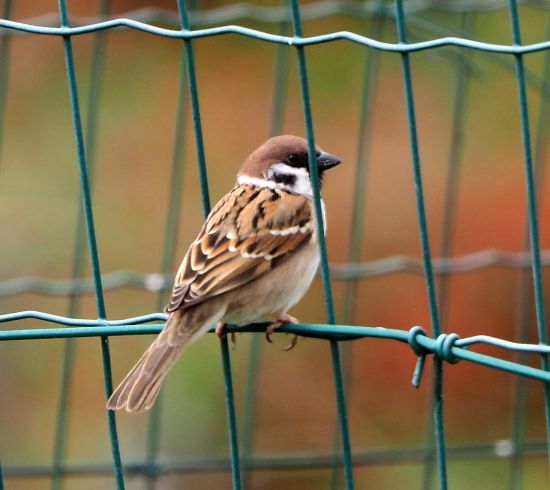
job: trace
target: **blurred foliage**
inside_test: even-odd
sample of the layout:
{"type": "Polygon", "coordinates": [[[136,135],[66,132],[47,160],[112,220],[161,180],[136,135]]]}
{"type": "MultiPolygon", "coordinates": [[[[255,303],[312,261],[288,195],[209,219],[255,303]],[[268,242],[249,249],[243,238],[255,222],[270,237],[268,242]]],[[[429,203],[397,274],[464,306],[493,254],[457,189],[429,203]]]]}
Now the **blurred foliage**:
{"type": "MultiPolygon", "coordinates": [[[[172,154],[181,42],[127,30],[107,33],[107,50],[100,98],[94,190],[94,208],[102,273],[123,269],[149,273],[160,270],[172,154]]],[[[79,199],[78,178],[61,39],[42,36],[13,36],[0,171],[0,281],[25,275],[59,279],[70,277],[79,199]]],[[[526,222],[525,190],[515,77],[504,56],[475,52],[470,57],[475,67],[464,108],[465,123],[452,255],[460,255],[488,248],[522,251],[526,222]]],[[[269,135],[276,46],[234,35],[197,40],[195,47],[211,197],[215,201],[231,188],[240,162],[269,135]]],[[[366,145],[368,171],[361,262],[399,254],[420,255],[399,55],[382,52],[366,145]]],[[[335,408],[329,351],[325,341],[306,340],[290,353],[282,353],[277,346],[264,346],[258,370],[257,409],[253,438],[254,450],[259,453],[332,452],[335,429],[335,408]]],[[[346,162],[327,177],[324,192],[328,216],[328,248],[332,264],[348,261],[357,152],[359,108],[366,48],[342,41],[307,48],[317,143],[346,162]]],[[[429,376],[417,392],[409,384],[415,359],[408,347],[385,341],[361,341],[350,346],[349,391],[350,428],[354,450],[423,446],[431,409],[429,376]]],[[[62,345],[61,340],[0,343],[0,446],[3,465],[51,464],[62,345]]],[[[167,381],[162,412],[160,462],[177,462],[188,457],[227,455],[227,442],[220,361],[216,337],[208,336],[189,349],[167,381]]],[[[456,75],[457,48],[443,48],[411,55],[426,202],[434,255],[439,255],[456,75]]],[[[464,363],[446,369],[446,421],[448,445],[487,444],[510,438],[514,398],[512,376],[464,363]]],[[[444,329],[465,336],[481,333],[514,340],[521,272],[495,267],[450,276],[444,329]]],[[[98,339],[78,340],[70,408],[67,462],[110,462],[98,339]]],[[[361,280],[358,287],[353,324],[407,329],[414,325],[430,326],[424,284],[420,275],[399,273],[361,280]]],[[[178,257],[182,257],[202,222],[191,118],[186,114],[185,165],[182,213],[177,243],[178,257]]],[[[452,488],[504,488],[510,469],[505,459],[452,459],[448,469],[452,488]]],[[[423,467],[420,462],[358,466],[356,473],[358,488],[420,488],[423,467]]],[[[250,483],[254,489],[329,489],[330,469],[252,472],[250,483]]],[[[136,316],[157,310],[158,293],[126,288],[105,293],[110,318],[136,316]]],[[[118,416],[123,461],[132,462],[144,459],[147,416],[118,416]]],[[[477,13],[468,37],[487,42],[512,43],[507,10],[477,13]]],[[[0,299],[0,313],[30,309],[66,315],[68,298],[22,294],[0,299]]],[[[283,133],[304,134],[295,56],[291,51],[283,133]]],[[[118,381],[148,344],[150,338],[112,338],[113,377],[118,381]]],[[[229,472],[164,476],[158,488],[230,488],[229,472]]],[[[540,442],[545,434],[541,383],[528,381],[526,440],[540,442]]],[[[369,35],[374,20],[337,16],[305,23],[305,35],[347,30],[369,35]]],[[[93,36],[73,38],[83,113],[87,114],[93,36]]],[[[233,357],[238,414],[242,414],[250,335],[241,335],[233,357]]],[[[524,42],[544,41],[549,13],[527,6],[521,7],[524,42]]],[[[317,281],[293,313],[305,322],[324,322],[321,284],[317,281]]],[[[544,456],[526,457],[522,488],[547,488],[544,456]]],[[[540,184],[540,224],[542,249],[550,247],[549,175],[540,184]]],[[[56,1],[14,2],[13,19],[24,19],[56,11],[56,1]]],[[[429,24],[454,33],[460,30],[460,15],[433,9],[419,13],[429,24]]],[[[110,14],[117,15],[146,5],[175,10],[175,1],[111,1],[110,14]]],[[[111,478],[66,478],[65,489],[99,489],[112,485],[111,478]]],[[[72,15],[96,15],[96,2],[74,0],[68,3],[72,15]]],[[[8,489],[49,488],[48,480],[8,480],[8,489]]],[[[526,56],[526,67],[541,76],[544,52],[526,56]]],[[[532,85],[528,91],[533,127],[542,97],[532,85]]],[[[95,317],[93,296],[84,296],[80,317],[95,317]]],[[[343,308],[345,282],[333,282],[338,311],[343,308]]],[[[411,26],[411,38],[428,39],[442,35],[411,26]]],[[[395,25],[387,19],[380,39],[394,42],[395,25]]],[[[276,25],[247,20],[238,23],[276,33],[276,25]]],[[[132,477],[126,482],[129,489],[145,488],[141,479],[132,477]]],[[[201,1],[201,8],[208,9],[235,2],[201,1]]],[[[26,321],[24,327],[39,326],[38,322],[26,321]]]]}

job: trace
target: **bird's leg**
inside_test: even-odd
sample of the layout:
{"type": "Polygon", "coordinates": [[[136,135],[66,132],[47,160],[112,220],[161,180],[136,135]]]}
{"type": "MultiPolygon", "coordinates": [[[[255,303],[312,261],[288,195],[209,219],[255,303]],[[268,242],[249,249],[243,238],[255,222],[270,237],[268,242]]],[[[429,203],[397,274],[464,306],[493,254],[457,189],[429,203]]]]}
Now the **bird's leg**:
{"type": "MultiPolygon", "coordinates": [[[[215,330],[216,335],[221,339],[226,335],[226,324],[222,322],[219,322],[215,330]]],[[[236,346],[236,341],[237,337],[235,332],[230,332],[230,338],[233,348],[237,347],[236,346]]]]}
{"type": "MultiPolygon", "coordinates": [[[[290,323],[295,324],[299,323],[298,319],[286,313],[279,313],[275,315],[277,320],[266,328],[265,335],[267,341],[272,343],[271,336],[279,327],[285,323],[290,323]]],[[[282,350],[287,351],[292,349],[296,344],[299,336],[294,334],[291,343],[282,350]]]]}

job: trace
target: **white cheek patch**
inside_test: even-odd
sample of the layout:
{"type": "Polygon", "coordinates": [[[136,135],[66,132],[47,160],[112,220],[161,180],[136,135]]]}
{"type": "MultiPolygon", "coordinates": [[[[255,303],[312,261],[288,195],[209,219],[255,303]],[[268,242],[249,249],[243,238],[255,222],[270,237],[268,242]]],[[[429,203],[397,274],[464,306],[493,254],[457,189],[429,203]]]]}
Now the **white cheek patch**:
{"type": "Polygon", "coordinates": [[[309,173],[307,169],[303,168],[298,168],[292,167],[284,163],[275,163],[269,167],[267,174],[269,181],[274,183],[279,188],[298,194],[306,196],[311,198],[313,194],[309,173]]]}

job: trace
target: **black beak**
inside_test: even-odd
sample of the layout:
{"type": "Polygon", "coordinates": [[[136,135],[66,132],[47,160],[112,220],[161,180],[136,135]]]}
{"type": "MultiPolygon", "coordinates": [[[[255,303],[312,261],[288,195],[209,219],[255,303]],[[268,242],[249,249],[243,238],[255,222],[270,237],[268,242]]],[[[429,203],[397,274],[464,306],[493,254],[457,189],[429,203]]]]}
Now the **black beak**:
{"type": "Polygon", "coordinates": [[[329,153],[322,151],[317,157],[318,170],[323,171],[329,169],[341,163],[341,160],[337,157],[329,153]]]}

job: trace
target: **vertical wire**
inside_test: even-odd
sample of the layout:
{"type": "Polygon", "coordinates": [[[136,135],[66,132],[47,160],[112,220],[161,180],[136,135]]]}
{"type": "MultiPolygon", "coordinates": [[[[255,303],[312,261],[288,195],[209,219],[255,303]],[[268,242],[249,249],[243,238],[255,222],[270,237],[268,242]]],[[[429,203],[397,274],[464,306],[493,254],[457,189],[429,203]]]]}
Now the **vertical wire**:
{"type": "MultiPolygon", "coordinates": [[[[255,402],[257,375],[262,343],[262,335],[252,335],[246,373],[243,419],[243,425],[241,438],[242,444],[242,459],[247,463],[253,451],[253,435],[255,416],[255,402]]],[[[283,124],[283,117],[287,95],[288,72],[289,66],[289,53],[288,46],[278,44],[276,48],[276,56],[274,74],[274,85],[270,127],[269,135],[273,136],[281,133],[283,124]]],[[[288,35],[290,25],[285,16],[279,24],[279,35],[288,35]]],[[[249,473],[247,464],[242,475],[242,488],[249,488],[249,473]]]]}
{"type": "MultiPolygon", "coordinates": [[[[371,130],[372,120],[372,109],[378,76],[380,57],[381,53],[377,50],[365,48],[365,57],[363,69],[363,80],[359,106],[359,122],[355,182],[353,193],[353,203],[350,244],[348,250],[348,262],[355,265],[360,261],[363,235],[366,193],[368,171],[367,140],[371,130]]],[[[355,278],[348,280],[345,286],[342,319],[342,324],[352,324],[355,317],[357,289],[360,281],[355,278]]],[[[380,40],[383,35],[385,25],[384,0],[378,0],[371,21],[369,37],[373,39],[380,40]]],[[[333,445],[333,457],[331,481],[331,489],[335,490],[341,486],[341,476],[338,463],[341,446],[339,434],[335,433],[333,445]]],[[[352,350],[352,343],[345,342],[342,347],[344,391],[349,398],[349,393],[348,389],[352,350]]]]}
{"type": "MultiPolygon", "coordinates": [[[[324,229],[318,170],[315,155],[314,132],[305,53],[303,46],[296,45],[303,110],[308,147],[309,170],[313,185],[313,197],[320,256],[325,305],[328,323],[335,324],[335,317],[324,229]]],[[[346,489],[350,490],[354,489],[353,474],[353,467],[345,398],[343,384],[343,380],[338,342],[331,340],[330,345],[334,377],[338,419],[342,442],[344,470],[346,489]]],[[[290,0],[295,38],[302,38],[303,36],[298,0],[290,0]]]]}
{"type": "Polygon", "coordinates": [[[220,340],[222,355],[222,362],[224,385],[224,390],[228,423],[228,429],[230,453],[232,476],[232,482],[233,490],[242,490],[240,462],[238,444],[238,438],[234,400],[234,394],[230,358],[230,353],[227,336],[223,336],[220,340]]]}
{"type": "MultiPolygon", "coordinates": [[[[465,108],[469,93],[470,71],[468,65],[472,54],[469,50],[463,55],[457,57],[456,74],[452,115],[452,129],[443,206],[442,230],[440,246],[440,254],[443,259],[451,256],[454,241],[456,214],[456,207],[460,176],[461,164],[463,157],[464,129],[466,112],[465,108]]],[[[432,489],[432,479],[434,458],[433,419],[427,420],[426,429],[425,445],[426,449],[422,481],[422,489],[427,490],[432,489]]],[[[444,273],[439,276],[438,289],[438,301],[442,332],[448,315],[448,304],[450,283],[450,275],[444,273]]],[[[460,30],[464,33],[473,33],[474,14],[468,11],[462,13],[460,30]]]]}
{"type": "MultiPolygon", "coordinates": [[[[168,276],[173,266],[175,256],[176,244],[179,229],[184,170],[184,141],[186,102],[186,92],[187,80],[185,66],[185,52],[182,44],[181,54],[178,91],[176,107],[176,113],[174,129],[174,142],[171,174],[170,179],[170,188],[164,236],[164,248],[161,261],[160,272],[163,278],[168,276]]],[[[155,487],[157,473],[156,468],[156,460],[160,443],[161,409],[163,400],[161,391],[160,396],[152,409],[148,422],[146,457],[146,464],[148,471],[147,488],[151,490],[155,487]]],[[[167,290],[165,286],[159,291],[157,309],[161,311],[165,303],[167,290]]]]}
{"type": "MultiPolygon", "coordinates": [[[[508,482],[508,488],[511,490],[522,488],[520,483],[522,474],[523,458],[519,450],[524,440],[524,435],[526,423],[527,405],[527,383],[520,377],[514,380],[514,391],[511,425],[512,423],[511,434],[513,449],[509,464],[510,476],[508,482]]],[[[529,337],[529,330],[533,319],[531,311],[532,291],[532,273],[527,269],[522,269],[519,271],[518,302],[518,306],[516,314],[515,329],[516,331],[515,340],[519,342],[527,342],[529,337]]],[[[525,353],[519,353],[514,356],[516,361],[526,363],[529,356],[525,353]]],[[[527,228],[524,237],[523,250],[529,250],[529,233],[527,228]]]]}
{"type": "Polygon", "coordinates": [[[242,442],[242,456],[245,466],[242,475],[242,489],[250,488],[249,465],[250,458],[253,453],[253,434],[255,418],[255,401],[257,377],[257,370],[261,353],[261,336],[257,335],[252,335],[250,350],[247,362],[247,370],[246,375],[243,420],[243,425],[241,438],[242,442]]]}
{"type": "MultiPolygon", "coordinates": [[[[405,52],[401,52],[401,59],[409,135],[416,203],[424,270],[432,332],[434,338],[440,335],[441,331],[436,295],[429,240],[423,190],[417,135],[415,109],[409,55],[405,52]]],[[[436,451],[438,465],[439,487],[444,490],[447,488],[447,475],[443,407],[443,368],[441,359],[435,356],[433,360],[434,366],[434,405],[433,409],[435,429],[436,451]]],[[[404,9],[402,0],[396,0],[396,18],[398,39],[400,44],[406,44],[407,40],[404,9]]]]}
{"type": "MultiPolygon", "coordinates": [[[[333,298],[331,284],[323,219],[323,215],[320,191],[318,170],[315,156],[316,152],[315,147],[313,122],[311,110],[311,100],[309,92],[309,86],[307,74],[307,67],[304,47],[299,45],[295,45],[298,59],[299,74],[303,109],[308,146],[308,155],[310,176],[313,182],[313,197],[317,232],[319,244],[321,272],[323,283],[324,299],[328,323],[335,324],[335,318],[333,298]]],[[[296,39],[303,37],[298,0],[290,0],[292,11],[294,31],[296,39]]]]}
{"type": "MultiPolygon", "coordinates": [[[[56,413],[52,485],[52,490],[59,490],[62,486],[62,474],[61,469],[65,456],[69,410],[68,403],[71,391],[73,367],[77,339],[65,339],[64,348],[60,377],[60,389],[56,413]]],[[[90,79],[90,90],[88,100],[88,111],[86,127],[86,138],[88,157],[88,172],[90,180],[90,188],[93,189],[93,171],[95,166],[96,134],[101,83],[101,75],[103,67],[106,36],[106,32],[96,32],[94,39],[90,79]]],[[[80,202],[76,228],[72,270],[72,280],[79,279],[83,276],[85,243],[85,233],[82,209],[82,202],[80,202]]],[[[68,317],[78,317],[81,296],[78,292],[74,291],[69,295],[68,317]]],[[[108,0],[101,0],[98,9],[98,15],[103,18],[108,12],[108,0]]]]}
{"type": "MultiPolygon", "coordinates": [[[[203,212],[204,216],[208,215],[210,211],[210,202],[207,171],[202,128],[199,98],[195,66],[193,44],[191,39],[186,38],[183,40],[186,60],[187,77],[191,103],[194,132],[201,192],[203,212]]],[[[183,33],[190,30],[190,24],[185,0],[177,0],[178,10],[183,33]]]]}
{"type": "MultiPolygon", "coordinates": [[[[199,99],[192,39],[185,38],[184,44],[186,59],[187,75],[192,111],[201,191],[204,216],[208,215],[210,211],[210,201],[208,187],[204,146],[201,123],[199,99]]],[[[233,490],[241,490],[241,476],[236,419],[235,406],[229,349],[226,335],[220,341],[226,406],[232,479],[233,490]]],[[[180,22],[184,33],[190,30],[190,25],[185,0],[177,0],[180,22]]]]}
{"type": "MultiPolygon", "coordinates": [[[[512,440],[514,450],[510,460],[510,467],[509,490],[515,490],[520,488],[523,465],[523,459],[520,449],[524,441],[527,411],[527,381],[521,377],[516,377],[514,381],[514,404],[512,414],[512,440]]],[[[541,100],[536,128],[534,169],[535,173],[535,188],[538,197],[544,180],[546,154],[548,150],[548,138],[550,130],[550,120],[548,116],[550,109],[550,98],[544,89],[540,93],[541,100]]],[[[520,273],[518,291],[518,307],[516,321],[516,340],[520,342],[529,342],[529,332],[532,319],[531,303],[532,299],[532,284],[531,275],[527,269],[522,269],[520,273]]],[[[544,58],[543,75],[542,80],[550,80],[550,51],[546,51],[544,58]]],[[[526,224],[523,247],[524,252],[529,252],[529,228],[526,224]]],[[[528,358],[527,353],[518,353],[515,360],[519,363],[526,363],[528,358]]],[[[550,13],[547,17],[547,38],[550,38],[550,13]]]]}
{"type": "MultiPolygon", "coordinates": [[[[8,70],[10,61],[11,45],[11,33],[7,31],[2,34],[0,45],[0,163],[1,165],[4,137],[4,129],[6,109],[8,82],[8,70]]],[[[11,0],[5,0],[2,14],[2,18],[7,20],[11,18],[13,4],[11,0]]]]}
{"type": "MultiPolygon", "coordinates": [[[[528,108],[523,59],[522,54],[515,54],[515,61],[516,75],[518,90],[518,100],[520,111],[521,129],[523,145],[525,179],[526,183],[529,233],[532,263],[536,318],[539,344],[548,345],[545,314],[544,293],[542,279],[537,201],[533,167],[528,108]]],[[[510,20],[514,45],[521,45],[521,31],[517,4],[516,0],[509,0],[510,20]]],[[[544,382],[544,405],[546,422],[547,456],[550,464],[550,383],[544,382]]],[[[549,368],[548,355],[541,354],[541,368],[547,371],[549,368]]]]}
{"type": "MultiPolygon", "coordinates": [[[[83,211],[84,212],[90,257],[93,275],[96,304],[99,319],[106,319],[106,312],[102,286],[100,265],[95,232],[90,187],[87,169],[78,94],[71,37],[63,34],[63,41],[73,127],[78,161],[83,211]]],[[[117,433],[115,413],[108,409],[107,415],[114,472],[118,490],[124,490],[124,479],[117,433]]],[[[108,398],[112,392],[112,377],[108,337],[102,335],[101,342],[104,381],[106,397],[108,398]]],[[[62,29],[69,26],[69,21],[66,0],[58,0],[58,4],[62,29]]]]}

